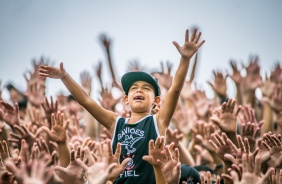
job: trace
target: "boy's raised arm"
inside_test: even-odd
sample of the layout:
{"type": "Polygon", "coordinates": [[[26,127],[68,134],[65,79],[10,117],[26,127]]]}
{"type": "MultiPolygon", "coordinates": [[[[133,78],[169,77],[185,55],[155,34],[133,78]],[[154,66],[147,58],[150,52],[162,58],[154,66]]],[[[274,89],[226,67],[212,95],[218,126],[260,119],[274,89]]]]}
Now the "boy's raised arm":
{"type": "Polygon", "coordinates": [[[189,41],[189,32],[187,28],[186,32],[184,45],[180,46],[177,42],[174,41],[173,43],[181,55],[181,57],[180,62],[173,80],[172,86],[170,88],[165,99],[164,103],[162,107],[157,115],[158,123],[162,125],[162,126],[158,128],[164,128],[163,133],[165,130],[169,125],[171,119],[175,110],[176,106],[178,102],[179,96],[184,84],[185,80],[188,70],[190,62],[190,60],[192,57],[202,45],[205,41],[204,40],[200,42],[199,41],[199,40],[201,36],[201,32],[200,31],[197,35],[197,30],[195,29],[192,34],[192,35],[189,41]]]}
{"type": "Polygon", "coordinates": [[[103,108],[92,99],[84,90],[79,84],[77,84],[65,70],[63,66],[63,63],[60,63],[60,68],[56,68],[51,66],[41,65],[39,70],[39,74],[44,77],[54,78],[57,79],[61,79],[64,84],[70,92],[75,98],[79,104],[80,104],[96,119],[108,129],[111,130],[116,119],[117,115],[110,111],[108,111],[103,108]]]}

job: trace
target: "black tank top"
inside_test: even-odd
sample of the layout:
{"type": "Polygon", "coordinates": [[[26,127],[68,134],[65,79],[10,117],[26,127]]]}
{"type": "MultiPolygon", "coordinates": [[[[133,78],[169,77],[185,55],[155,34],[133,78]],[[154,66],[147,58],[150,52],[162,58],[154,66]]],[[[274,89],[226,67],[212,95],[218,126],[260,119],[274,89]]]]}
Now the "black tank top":
{"type": "Polygon", "coordinates": [[[148,115],[132,125],[127,123],[129,119],[127,119],[120,117],[117,118],[113,137],[112,142],[113,153],[115,152],[117,147],[117,143],[120,142],[122,146],[121,154],[120,159],[120,163],[126,158],[131,158],[131,161],[127,164],[125,169],[115,181],[114,184],[149,184],[155,184],[155,177],[153,167],[147,162],[142,159],[143,155],[148,155],[148,144],[150,140],[155,140],[160,135],[158,129],[156,118],[156,116],[148,115]]]}

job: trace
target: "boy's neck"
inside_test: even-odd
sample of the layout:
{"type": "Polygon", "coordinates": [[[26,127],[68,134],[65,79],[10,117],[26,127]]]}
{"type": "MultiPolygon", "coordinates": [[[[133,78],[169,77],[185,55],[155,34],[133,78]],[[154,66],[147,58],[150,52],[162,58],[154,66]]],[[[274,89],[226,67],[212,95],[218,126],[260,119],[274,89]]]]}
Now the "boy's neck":
{"type": "Polygon", "coordinates": [[[132,113],[130,118],[129,119],[128,124],[132,124],[149,115],[151,115],[151,114],[147,112],[145,113],[132,113]]]}

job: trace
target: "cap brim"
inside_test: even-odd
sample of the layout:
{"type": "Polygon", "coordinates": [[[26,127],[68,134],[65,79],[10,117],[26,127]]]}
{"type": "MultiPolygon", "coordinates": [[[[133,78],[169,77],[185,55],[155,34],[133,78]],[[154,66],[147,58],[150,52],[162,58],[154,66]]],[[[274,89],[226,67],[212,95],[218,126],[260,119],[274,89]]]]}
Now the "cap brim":
{"type": "Polygon", "coordinates": [[[155,94],[156,96],[160,96],[160,90],[156,80],[150,75],[148,73],[140,71],[132,71],[134,72],[129,72],[123,75],[121,79],[121,81],[123,89],[124,90],[126,95],[128,95],[129,88],[130,88],[132,84],[138,81],[144,81],[152,85],[155,89],[155,94]]]}

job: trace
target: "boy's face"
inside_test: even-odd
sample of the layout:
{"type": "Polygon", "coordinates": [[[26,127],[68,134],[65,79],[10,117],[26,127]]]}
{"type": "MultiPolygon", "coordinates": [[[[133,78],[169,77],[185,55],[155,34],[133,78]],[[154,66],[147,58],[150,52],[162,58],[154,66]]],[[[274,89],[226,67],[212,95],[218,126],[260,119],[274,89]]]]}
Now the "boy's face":
{"type": "Polygon", "coordinates": [[[155,101],[157,104],[159,101],[159,97],[155,97],[155,94],[154,87],[150,84],[146,82],[142,81],[138,81],[134,83],[133,83],[129,89],[128,94],[129,95],[125,96],[125,102],[130,105],[132,111],[136,113],[143,113],[147,112],[150,113],[152,107],[155,101]]]}

